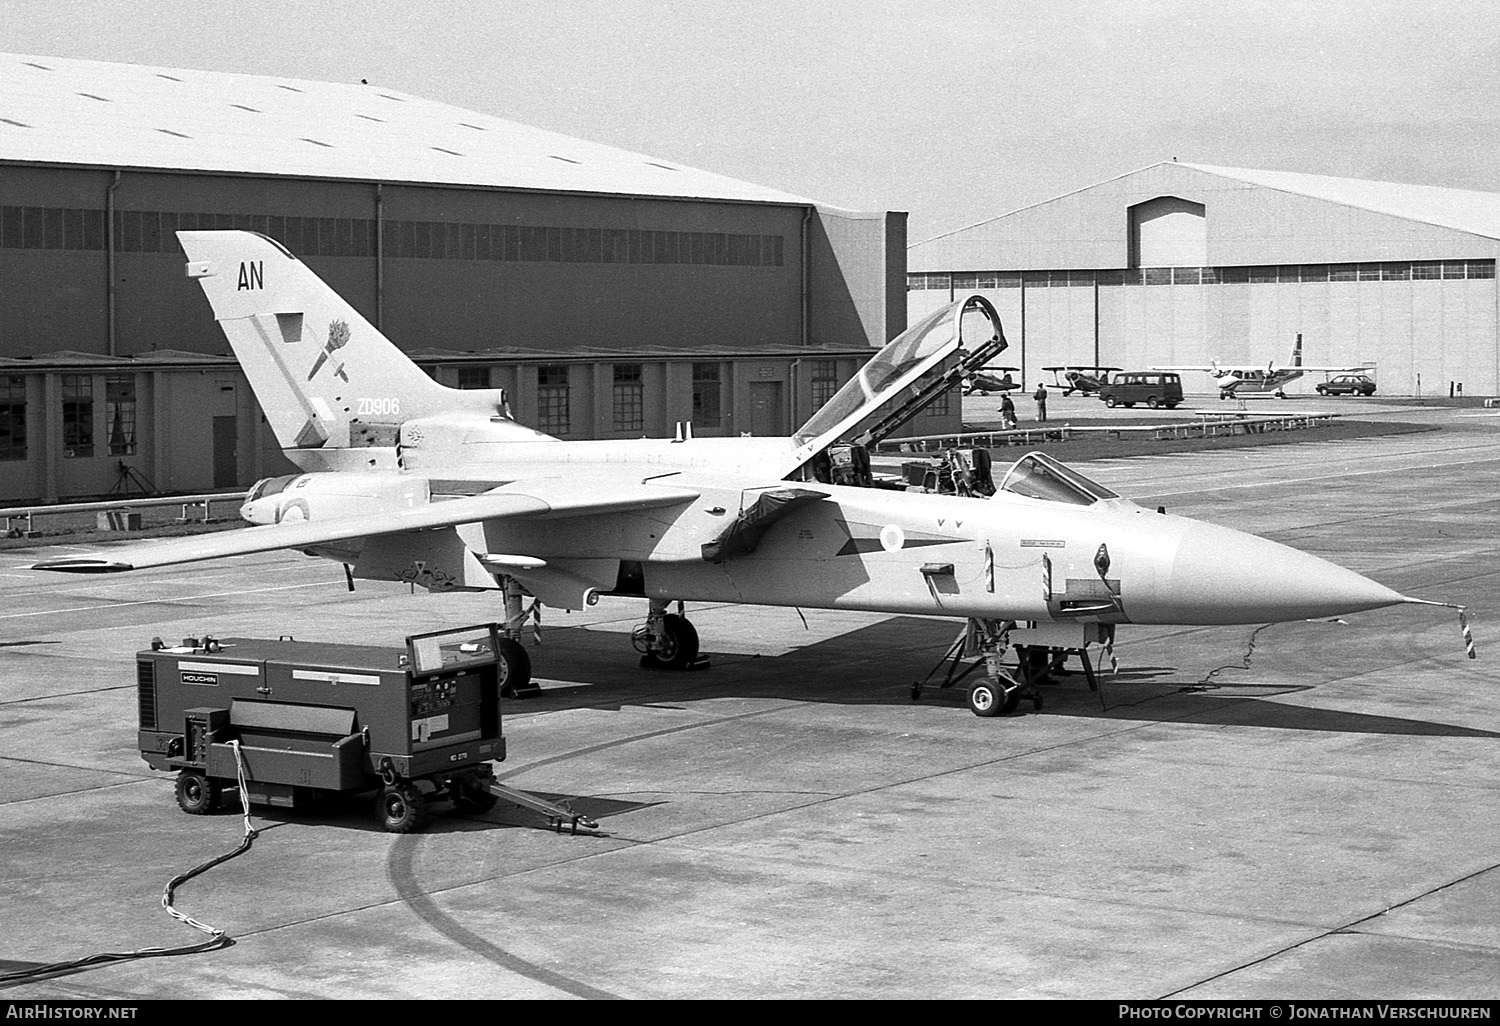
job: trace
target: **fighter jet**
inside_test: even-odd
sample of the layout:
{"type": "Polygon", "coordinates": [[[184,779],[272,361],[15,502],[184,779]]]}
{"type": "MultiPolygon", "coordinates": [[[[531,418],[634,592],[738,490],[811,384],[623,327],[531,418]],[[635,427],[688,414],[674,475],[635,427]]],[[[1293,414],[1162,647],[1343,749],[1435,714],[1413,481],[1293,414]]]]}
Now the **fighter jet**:
{"type": "Polygon", "coordinates": [[[1013,390],[1021,387],[1019,382],[1013,379],[1012,372],[1019,371],[1018,367],[1009,366],[1005,367],[985,367],[968,374],[964,379],[962,394],[987,396],[993,393],[1013,390]]]}
{"type": "Polygon", "coordinates": [[[1054,375],[1054,383],[1063,390],[1062,395],[1067,396],[1076,391],[1084,395],[1095,394],[1108,382],[1110,373],[1120,371],[1120,367],[1083,365],[1067,365],[1042,368],[1054,375]]]}
{"type": "Polygon", "coordinates": [[[192,277],[202,288],[285,452],[303,472],[258,482],[241,509],[249,529],[123,546],[39,563],[37,569],[77,572],[122,571],[289,548],[344,563],[353,578],[407,582],[431,591],[489,590],[505,599],[504,684],[514,691],[531,679],[530,655],[520,643],[530,602],[577,610],[607,595],[640,598],[647,610],[634,639],[647,667],[684,670],[699,661],[700,641],[683,602],[728,602],[944,616],[967,620],[988,675],[968,692],[972,711],[987,716],[1016,707],[1023,686],[1000,660],[1018,635],[1047,646],[1110,644],[1117,624],[1237,624],[1329,617],[1416,600],[1320,558],[1229,528],[1148,510],[1038,452],[1021,457],[1001,478],[992,497],[922,494],[830,483],[828,447],[850,437],[962,348],[1006,346],[999,318],[985,298],[966,297],[925,317],[883,348],[793,436],[562,441],[515,422],[501,390],[454,390],[436,383],[289,251],[268,237],[244,231],[178,232],[192,277]]]}
{"type": "Polygon", "coordinates": [[[1319,366],[1305,365],[1302,360],[1302,334],[1297,333],[1289,364],[1279,364],[1274,361],[1253,365],[1231,365],[1213,361],[1209,365],[1155,366],[1149,369],[1168,371],[1198,371],[1210,373],[1219,389],[1219,398],[1223,400],[1242,393],[1270,393],[1279,398],[1287,398],[1283,386],[1308,372],[1349,373],[1370,369],[1370,363],[1339,366],[1319,366]]]}

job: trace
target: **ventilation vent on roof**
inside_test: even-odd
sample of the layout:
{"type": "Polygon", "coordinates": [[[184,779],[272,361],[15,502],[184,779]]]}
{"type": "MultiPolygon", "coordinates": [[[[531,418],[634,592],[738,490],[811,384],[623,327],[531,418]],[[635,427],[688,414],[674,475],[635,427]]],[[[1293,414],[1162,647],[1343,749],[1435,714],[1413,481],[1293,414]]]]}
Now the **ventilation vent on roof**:
{"type": "Polygon", "coordinates": [[[305,141],[313,144],[327,148],[333,148],[332,144],[309,138],[302,137],[301,141],[305,141]]]}
{"type": "Polygon", "coordinates": [[[192,137],[183,133],[163,128],[158,128],[157,131],[166,134],[176,137],[187,139],[193,138],[192,137]]]}
{"type": "Polygon", "coordinates": [[[647,161],[648,165],[668,170],[675,171],[680,170],[676,168],[654,162],[647,161]]]}
{"type": "Polygon", "coordinates": [[[384,119],[364,114],[357,114],[354,116],[370,121],[380,123],[386,123],[384,119]]]}
{"type": "Polygon", "coordinates": [[[488,130],[480,126],[467,123],[460,123],[461,126],[480,131],[486,131],[488,130]]]}
{"type": "Polygon", "coordinates": [[[376,94],[384,98],[397,102],[406,102],[403,98],[386,94],[376,94]]]}
{"type": "Polygon", "coordinates": [[[156,73],[156,77],[157,77],[176,82],[182,82],[183,80],[174,76],[169,75],[162,73],[156,73]]]}
{"type": "Polygon", "coordinates": [[[107,98],[93,94],[79,92],[77,95],[103,102],[113,102],[108,98],[107,98]]]}
{"type": "Polygon", "coordinates": [[[441,147],[437,146],[430,147],[434,150],[457,156],[464,156],[462,153],[441,147]]]}
{"type": "Polygon", "coordinates": [[[51,67],[46,66],[33,62],[27,61],[22,63],[24,64],[41,70],[54,71],[51,67]]]}
{"type": "Polygon", "coordinates": [[[554,159],[572,164],[579,164],[582,162],[557,155],[549,155],[554,159]]]}
{"type": "Polygon", "coordinates": [[[278,83],[276,87],[286,90],[300,93],[304,92],[301,89],[287,85],[278,83]]]}
{"type": "Polygon", "coordinates": [[[32,127],[27,124],[7,118],[0,117],[0,122],[18,127],[29,128],[32,127]]]}
{"type": "Polygon", "coordinates": [[[234,103],[230,106],[246,111],[256,113],[261,113],[261,111],[255,108],[242,104],[234,103]]]}

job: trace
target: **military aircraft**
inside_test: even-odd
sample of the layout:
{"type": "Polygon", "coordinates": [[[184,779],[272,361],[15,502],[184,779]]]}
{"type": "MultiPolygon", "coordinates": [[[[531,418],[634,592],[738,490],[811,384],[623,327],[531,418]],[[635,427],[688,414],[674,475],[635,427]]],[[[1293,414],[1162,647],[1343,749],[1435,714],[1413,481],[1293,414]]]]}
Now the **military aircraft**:
{"type": "Polygon", "coordinates": [[[1371,363],[1339,366],[1315,366],[1302,364],[1302,335],[1297,333],[1289,364],[1278,364],[1274,360],[1262,365],[1231,365],[1213,361],[1208,365],[1165,366],[1157,365],[1149,369],[1167,371],[1198,371],[1210,373],[1219,389],[1219,398],[1223,400],[1242,393],[1270,393],[1279,398],[1287,398],[1283,386],[1308,372],[1349,373],[1370,369],[1371,363]]]}
{"type": "Polygon", "coordinates": [[[1122,368],[1109,366],[1067,365],[1063,366],[1044,367],[1042,370],[1053,373],[1055,385],[1063,390],[1062,395],[1067,396],[1076,391],[1086,395],[1095,394],[1108,382],[1110,373],[1118,371],[1122,368]]]}
{"type": "Polygon", "coordinates": [[[1004,392],[1020,388],[1021,384],[1012,378],[1012,373],[1021,370],[1017,367],[984,367],[969,373],[965,376],[962,388],[962,395],[978,395],[987,396],[996,392],[1004,392]],[[1001,372],[998,374],[988,373],[992,371],[1001,372]]]}
{"type": "Polygon", "coordinates": [[[139,544],[41,562],[37,569],[76,572],[121,571],[292,548],[344,563],[350,578],[410,582],[430,591],[493,590],[505,596],[504,684],[514,691],[530,681],[530,656],[520,643],[528,598],[554,607],[581,609],[608,595],[644,599],[647,617],[634,638],[647,666],[683,670],[698,661],[700,641],[682,603],[701,600],[965,618],[987,676],[968,693],[972,711],[987,716],[1016,707],[1023,687],[1000,662],[1016,637],[1057,648],[1111,643],[1116,624],[1239,624],[1333,616],[1416,600],[1323,559],[1236,530],[1144,508],[1038,452],[1021,457],[989,497],[929,494],[831,484],[827,452],[966,346],[990,355],[1006,346],[999,318],[985,298],[970,296],[929,314],[883,348],[792,436],[562,441],[513,421],[502,390],[455,390],[436,383],[287,249],[266,236],[243,231],[178,232],[190,276],[200,284],[286,454],[303,472],[258,482],[241,511],[257,527],[139,544]]]}

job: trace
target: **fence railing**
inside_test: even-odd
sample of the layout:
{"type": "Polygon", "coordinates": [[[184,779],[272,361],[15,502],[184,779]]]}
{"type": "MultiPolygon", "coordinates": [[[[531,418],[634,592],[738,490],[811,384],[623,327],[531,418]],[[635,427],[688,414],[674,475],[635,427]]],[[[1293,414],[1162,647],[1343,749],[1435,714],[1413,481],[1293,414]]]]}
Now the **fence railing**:
{"type": "Polygon", "coordinates": [[[1270,416],[1209,415],[1195,421],[1183,421],[1155,424],[1095,425],[1045,424],[1013,429],[911,437],[884,441],[875,448],[878,454],[892,454],[941,451],[950,448],[1026,446],[1085,437],[1146,437],[1156,440],[1240,435],[1328,426],[1338,414],[1325,412],[1310,412],[1303,414],[1282,414],[1270,416]]]}
{"type": "Polygon", "coordinates": [[[180,505],[181,511],[177,522],[186,523],[195,520],[206,523],[212,519],[213,504],[233,503],[236,507],[244,502],[248,492],[237,491],[181,496],[154,497],[144,496],[123,496],[118,499],[90,502],[26,506],[0,509],[0,517],[4,517],[6,537],[24,536],[29,537],[35,535],[34,518],[41,516],[97,512],[126,512],[138,508],[180,505]],[[189,509],[201,509],[201,516],[190,516],[189,509]],[[16,520],[24,521],[24,528],[16,528],[16,520]]]}

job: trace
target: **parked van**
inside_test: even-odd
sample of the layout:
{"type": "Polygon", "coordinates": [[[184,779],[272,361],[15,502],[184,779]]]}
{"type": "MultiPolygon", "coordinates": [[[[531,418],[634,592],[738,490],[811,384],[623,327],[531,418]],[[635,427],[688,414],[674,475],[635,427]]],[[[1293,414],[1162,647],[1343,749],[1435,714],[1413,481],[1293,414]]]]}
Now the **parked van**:
{"type": "Polygon", "coordinates": [[[1125,371],[1114,374],[1109,382],[1100,388],[1099,396],[1110,409],[1118,406],[1133,407],[1140,401],[1153,409],[1164,407],[1172,410],[1183,401],[1183,392],[1179,375],[1175,373],[1154,371],[1140,372],[1125,371]]]}

